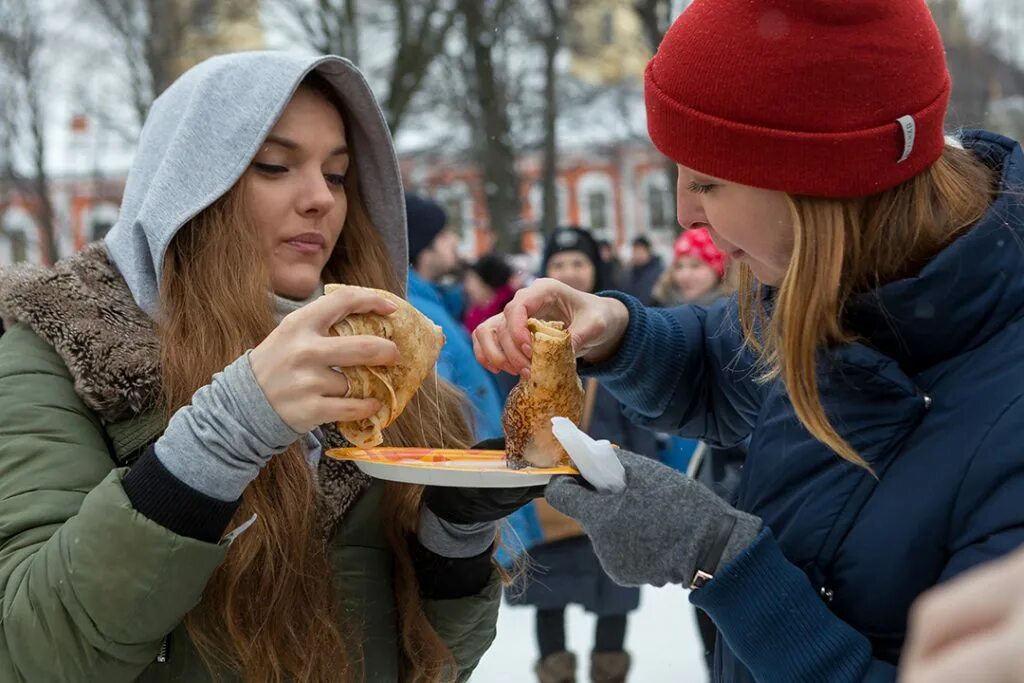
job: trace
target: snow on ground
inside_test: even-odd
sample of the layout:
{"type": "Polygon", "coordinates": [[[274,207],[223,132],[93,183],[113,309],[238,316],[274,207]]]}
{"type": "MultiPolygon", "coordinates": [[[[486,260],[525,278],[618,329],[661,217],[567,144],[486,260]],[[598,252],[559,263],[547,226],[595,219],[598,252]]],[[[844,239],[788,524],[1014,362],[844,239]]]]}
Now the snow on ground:
{"type": "MultiPolygon", "coordinates": [[[[707,680],[703,663],[701,643],[687,592],[675,585],[663,588],[645,587],[642,591],[640,608],[631,614],[627,636],[627,649],[633,656],[634,664],[628,680],[637,683],[702,683],[707,680]]],[[[534,609],[529,607],[513,607],[503,603],[499,614],[497,639],[482,660],[472,678],[472,683],[528,683],[536,680],[532,668],[537,658],[537,649],[533,626],[534,609]]],[[[580,662],[577,681],[588,681],[589,653],[593,641],[594,617],[573,606],[568,612],[567,639],[569,649],[575,652],[580,662]]]]}

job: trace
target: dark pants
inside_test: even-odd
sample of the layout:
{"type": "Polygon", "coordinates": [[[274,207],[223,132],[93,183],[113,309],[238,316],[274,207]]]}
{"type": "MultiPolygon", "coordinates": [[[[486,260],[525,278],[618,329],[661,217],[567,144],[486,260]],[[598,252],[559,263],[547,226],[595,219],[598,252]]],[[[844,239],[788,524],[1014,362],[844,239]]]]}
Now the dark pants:
{"type": "MultiPolygon", "coordinates": [[[[538,609],[536,615],[536,629],[541,660],[551,655],[566,650],[565,609],[538,609]]],[[[598,616],[595,638],[594,652],[620,652],[624,650],[627,621],[627,614],[598,616]]]]}

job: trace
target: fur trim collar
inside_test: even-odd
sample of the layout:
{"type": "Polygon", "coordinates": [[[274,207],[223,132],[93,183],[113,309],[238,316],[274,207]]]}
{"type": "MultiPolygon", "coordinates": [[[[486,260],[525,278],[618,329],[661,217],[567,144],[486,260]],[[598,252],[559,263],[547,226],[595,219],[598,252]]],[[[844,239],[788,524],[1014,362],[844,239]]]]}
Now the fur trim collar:
{"type": "MultiPolygon", "coordinates": [[[[162,392],[159,364],[159,348],[156,325],[135,302],[127,284],[110,259],[102,243],[97,242],[50,268],[27,264],[0,270],[0,316],[8,327],[16,322],[27,325],[59,354],[73,377],[77,394],[108,426],[156,408],[162,392]]],[[[352,464],[322,457],[317,474],[325,498],[328,529],[332,527],[369,484],[369,479],[352,464]]],[[[333,425],[324,425],[325,449],[347,445],[333,425]]]]}

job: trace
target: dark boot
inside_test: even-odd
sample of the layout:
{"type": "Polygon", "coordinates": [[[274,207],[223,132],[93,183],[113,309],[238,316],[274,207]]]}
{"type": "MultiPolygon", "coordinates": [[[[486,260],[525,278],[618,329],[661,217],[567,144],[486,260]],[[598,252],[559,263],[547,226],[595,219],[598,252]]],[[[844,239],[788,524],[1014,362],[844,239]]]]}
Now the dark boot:
{"type": "Polygon", "coordinates": [[[576,683],[576,657],[572,652],[562,651],[547,656],[536,664],[534,670],[540,683],[576,683]]]}
{"type": "Polygon", "coordinates": [[[592,683],[624,683],[630,668],[631,660],[630,656],[627,652],[622,651],[618,652],[592,652],[590,674],[592,683]]]}

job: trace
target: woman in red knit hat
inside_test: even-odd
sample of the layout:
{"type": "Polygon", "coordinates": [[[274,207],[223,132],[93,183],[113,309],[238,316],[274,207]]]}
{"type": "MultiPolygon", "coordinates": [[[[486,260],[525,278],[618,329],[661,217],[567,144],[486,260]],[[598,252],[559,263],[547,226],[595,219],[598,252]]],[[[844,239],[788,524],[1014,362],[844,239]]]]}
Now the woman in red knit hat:
{"type": "Polygon", "coordinates": [[[660,306],[672,306],[686,303],[708,305],[725,295],[728,259],[714,244],[707,230],[700,228],[681,233],[674,244],[672,263],[655,284],[653,295],[655,303],[660,306]]]}
{"type": "Polygon", "coordinates": [[[504,312],[476,329],[476,355],[486,366],[518,373],[529,367],[528,316],[567,321],[584,376],[598,376],[640,424],[725,446],[750,439],[742,480],[729,505],[703,486],[644,457],[620,450],[627,486],[621,493],[599,493],[566,476],[553,479],[545,494],[551,505],[582,522],[607,573],[623,584],[681,584],[718,627],[714,680],[744,682],[894,681],[905,639],[909,607],[921,592],[1024,543],[1024,221],[1024,155],[1018,142],[981,130],[947,138],[942,125],[951,87],[941,40],[924,0],[694,0],[669,31],[644,76],[649,133],[657,148],[679,165],[678,220],[687,231],[702,228],[742,271],[739,296],[709,307],[650,309],[622,293],[584,294],[545,279],[520,292],[504,312]]]}

